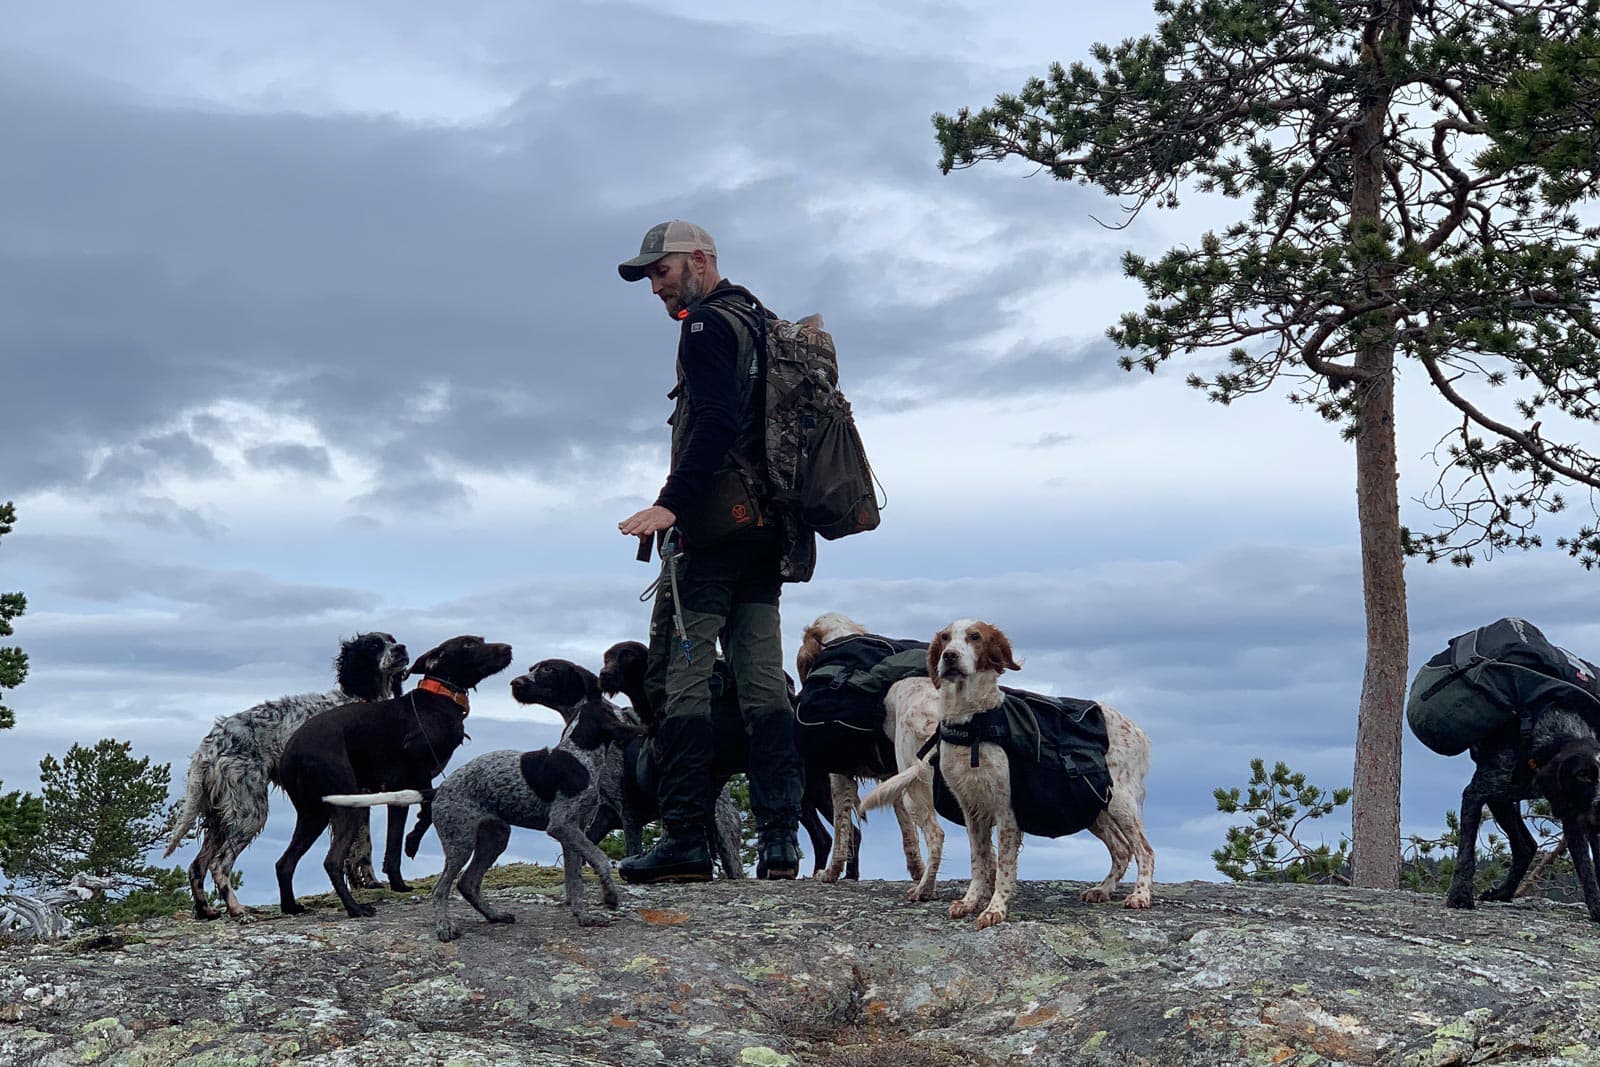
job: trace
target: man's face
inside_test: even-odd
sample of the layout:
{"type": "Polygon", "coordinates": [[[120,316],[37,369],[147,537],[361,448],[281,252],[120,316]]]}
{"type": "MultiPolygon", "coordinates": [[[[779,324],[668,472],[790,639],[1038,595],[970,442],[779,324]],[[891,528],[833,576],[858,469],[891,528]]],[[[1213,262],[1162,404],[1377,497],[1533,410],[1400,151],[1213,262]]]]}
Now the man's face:
{"type": "Polygon", "coordinates": [[[698,301],[704,294],[703,286],[694,267],[692,254],[675,253],[663,257],[650,267],[648,275],[654,295],[661,299],[670,318],[677,319],[680,311],[698,301]]]}

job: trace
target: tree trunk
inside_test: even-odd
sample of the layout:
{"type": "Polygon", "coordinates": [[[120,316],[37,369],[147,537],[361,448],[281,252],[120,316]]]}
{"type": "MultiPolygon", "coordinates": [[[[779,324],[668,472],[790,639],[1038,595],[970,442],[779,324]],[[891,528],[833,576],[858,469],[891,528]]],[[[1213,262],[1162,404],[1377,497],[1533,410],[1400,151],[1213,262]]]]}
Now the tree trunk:
{"type": "MultiPolygon", "coordinates": [[[[1358,716],[1352,798],[1352,865],[1355,886],[1398,888],[1400,871],[1400,781],[1403,702],[1408,669],[1409,639],[1400,530],[1394,411],[1394,312],[1374,314],[1356,356],[1361,392],[1357,411],[1356,476],[1366,622],[1366,660],[1358,716]]],[[[1351,131],[1351,240],[1358,243],[1376,237],[1382,225],[1383,135],[1392,92],[1385,67],[1408,38],[1413,4],[1404,1],[1376,3],[1363,37],[1362,58],[1367,77],[1360,121],[1351,131]]],[[[1393,263],[1376,256],[1367,274],[1367,297],[1392,294],[1393,263]]]]}
{"type": "Polygon", "coordinates": [[[1362,361],[1385,366],[1365,387],[1357,443],[1357,488],[1366,624],[1366,659],[1357,725],[1353,784],[1352,849],[1353,883],[1359,887],[1398,888],[1400,868],[1400,782],[1403,703],[1408,670],[1409,644],[1403,557],[1401,547],[1393,403],[1394,397],[1393,349],[1364,354],[1362,361]]]}

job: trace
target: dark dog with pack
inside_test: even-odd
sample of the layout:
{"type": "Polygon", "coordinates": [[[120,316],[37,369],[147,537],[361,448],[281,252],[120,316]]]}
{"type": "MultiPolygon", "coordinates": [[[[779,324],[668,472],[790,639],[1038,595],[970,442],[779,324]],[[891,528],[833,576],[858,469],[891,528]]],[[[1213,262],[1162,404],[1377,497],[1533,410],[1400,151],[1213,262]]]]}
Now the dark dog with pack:
{"type": "Polygon", "coordinates": [[[1457,858],[1445,903],[1452,908],[1473,908],[1477,841],[1485,805],[1506,835],[1512,856],[1504,879],[1478,896],[1489,901],[1512,901],[1538,849],[1522,815],[1521,801],[1544,796],[1562,823],[1591,917],[1600,922],[1600,885],[1596,885],[1592,852],[1595,767],[1591,767],[1595,730],[1600,721],[1600,668],[1553,643],[1534,625],[1520,618],[1504,618],[1456,637],[1421,668],[1409,691],[1406,712],[1411,731],[1430,749],[1448,757],[1469,751],[1476,767],[1462,795],[1457,858]]]}
{"type": "MultiPolygon", "coordinates": [[[[720,858],[728,877],[743,877],[737,858],[739,839],[737,810],[728,791],[727,779],[748,769],[749,741],[739,704],[735,678],[725,659],[716,659],[711,680],[711,712],[714,746],[711,772],[718,791],[713,813],[715,826],[707,829],[713,843],[712,854],[720,858]]],[[[625,695],[651,736],[659,720],[645,687],[648,649],[639,641],[622,641],[606,649],[598,682],[604,695],[625,695]]],[[[643,823],[657,818],[656,789],[659,777],[650,749],[649,736],[630,748],[627,793],[631,810],[643,823]]],[[[831,817],[826,780],[807,775],[803,783],[800,822],[811,842],[816,866],[821,868],[833,845],[824,820],[831,817]]],[[[626,843],[629,855],[639,854],[639,841],[631,836],[626,843]]]]}

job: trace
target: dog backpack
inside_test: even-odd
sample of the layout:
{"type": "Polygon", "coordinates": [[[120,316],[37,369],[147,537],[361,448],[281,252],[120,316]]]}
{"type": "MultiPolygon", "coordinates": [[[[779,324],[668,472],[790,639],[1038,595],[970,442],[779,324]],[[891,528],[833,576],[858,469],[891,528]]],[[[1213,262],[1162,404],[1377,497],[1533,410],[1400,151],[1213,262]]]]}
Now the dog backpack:
{"type": "Polygon", "coordinates": [[[851,407],[839,386],[837,352],[831,335],[822,329],[820,316],[809,316],[795,323],[776,317],[742,287],[730,286],[723,297],[708,305],[731,314],[755,335],[764,359],[765,440],[762,502],[785,532],[781,576],[787,582],[809,581],[815,562],[813,533],[828,541],[877,528],[881,517],[876,480],[853,418],[851,407]]]}
{"type": "Polygon", "coordinates": [[[1528,724],[1545,711],[1558,707],[1576,714],[1600,730],[1600,668],[1551,643],[1533,624],[1519,618],[1504,618],[1451,639],[1446,649],[1429,659],[1419,671],[1409,691],[1406,709],[1407,722],[1414,735],[1431,750],[1445,756],[1457,755],[1512,723],[1528,724]]]}
{"type": "Polygon", "coordinates": [[[897,680],[927,675],[927,642],[892,639],[875,635],[850,635],[827,643],[816,657],[799,692],[796,714],[802,741],[808,751],[828,751],[840,757],[834,764],[881,768],[892,772],[896,765],[892,740],[884,731],[886,692],[897,680]]]}
{"type": "MultiPolygon", "coordinates": [[[[1036,836],[1062,837],[1089,827],[1111,801],[1111,781],[1106,759],[1109,742],[1103,712],[1098,702],[1070,697],[1053,697],[1000,686],[1004,699],[996,708],[978,714],[960,728],[941,723],[937,737],[957,744],[956,758],[974,758],[979,742],[999,744],[1008,756],[1012,805],[1022,832],[1036,836]]],[[[949,789],[939,768],[940,752],[933,752],[935,810],[957,824],[965,821],[959,801],[949,789]]]]}

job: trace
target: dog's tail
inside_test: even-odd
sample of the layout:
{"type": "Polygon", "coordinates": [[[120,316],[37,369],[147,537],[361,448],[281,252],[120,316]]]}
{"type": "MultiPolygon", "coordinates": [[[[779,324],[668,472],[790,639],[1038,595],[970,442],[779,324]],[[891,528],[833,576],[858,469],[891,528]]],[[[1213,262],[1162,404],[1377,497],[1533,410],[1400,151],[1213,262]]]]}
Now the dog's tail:
{"type": "Polygon", "coordinates": [[[395,791],[366,794],[341,794],[325,795],[320,799],[331,805],[347,807],[372,807],[394,805],[412,805],[421,804],[425,798],[423,792],[416,790],[395,791]]]}
{"type": "Polygon", "coordinates": [[[859,807],[863,813],[863,821],[865,821],[864,812],[891,804],[915,781],[930,771],[930,765],[919,758],[910,766],[888,779],[882,781],[859,802],[859,807]]]}
{"type": "Polygon", "coordinates": [[[209,754],[204,745],[192,757],[187,774],[185,795],[180,807],[173,817],[173,826],[163,858],[170,857],[192,830],[203,808],[206,790],[206,765],[209,754]]]}

